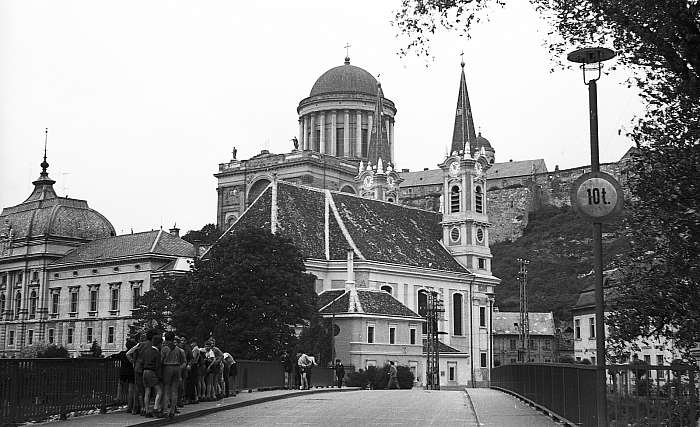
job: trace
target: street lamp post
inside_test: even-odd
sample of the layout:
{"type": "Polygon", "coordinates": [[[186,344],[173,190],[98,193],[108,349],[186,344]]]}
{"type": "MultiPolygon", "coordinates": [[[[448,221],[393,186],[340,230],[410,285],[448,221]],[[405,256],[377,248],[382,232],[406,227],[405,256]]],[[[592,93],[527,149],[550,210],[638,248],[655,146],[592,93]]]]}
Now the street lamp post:
{"type": "MultiPolygon", "coordinates": [[[[597,369],[596,393],[597,407],[597,426],[607,426],[606,374],[605,370],[606,360],[603,280],[602,243],[602,221],[593,221],[593,245],[595,280],[596,355],[597,369]]],[[[591,159],[591,172],[596,173],[600,172],[598,130],[597,93],[597,81],[601,76],[602,62],[613,58],[615,54],[612,50],[600,47],[579,49],[568,54],[567,59],[576,63],[580,63],[583,74],[584,83],[588,85],[589,93],[590,135],[591,159]],[[588,78],[586,73],[593,73],[594,77],[588,78]]]]}

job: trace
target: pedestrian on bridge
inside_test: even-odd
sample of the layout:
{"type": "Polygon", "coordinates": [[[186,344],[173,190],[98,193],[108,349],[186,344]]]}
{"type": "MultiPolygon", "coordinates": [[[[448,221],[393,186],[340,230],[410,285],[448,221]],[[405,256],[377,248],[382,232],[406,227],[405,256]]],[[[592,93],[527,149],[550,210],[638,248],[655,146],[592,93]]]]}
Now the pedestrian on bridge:
{"type": "Polygon", "coordinates": [[[336,359],[335,367],[334,367],[336,379],[336,384],[338,388],[341,388],[345,374],[345,368],[340,359],[336,359]]]}
{"type": "Polygon", "coordinates": [[[387,389],[399,389],[399,387],[397,377],[397,367],[395,366],[393,361],[390,361],[389,368],[388,377],[389,375],[389,380],[387,385],[387,389]]]}

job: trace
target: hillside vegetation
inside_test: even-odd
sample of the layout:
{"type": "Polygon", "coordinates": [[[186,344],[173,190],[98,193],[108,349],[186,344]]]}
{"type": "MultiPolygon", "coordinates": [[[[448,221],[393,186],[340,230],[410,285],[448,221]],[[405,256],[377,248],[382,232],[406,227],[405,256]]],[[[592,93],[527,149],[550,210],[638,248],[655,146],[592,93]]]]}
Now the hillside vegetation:
{"type": "MultiPolygon", "coordinates": [[[[519,311],[519,287],[516,278],[519,268],[518,258],[524,258],[530,261],[528,268],[528,305],[530,311],[545,312],[552,311],[557,319],[571,319],[571,308],[576,302],[579,292],[591,279],[585,280],[593,274],[592,233],[592,225],[579,217],[571,207],[559,208],[548,206],[540,210],[529,214],[529,221],[522,237],[512,242],[501,242],[491,246],[493,257],[492,269],[494,275],[503,280],[496,290],[496,304],[501,311],[519,311]]],[[[626,239],[621,236],[621,218],[617,222],[603,226],[603,242],[604,264],[607,268],[629,250],[626,239]]]]}

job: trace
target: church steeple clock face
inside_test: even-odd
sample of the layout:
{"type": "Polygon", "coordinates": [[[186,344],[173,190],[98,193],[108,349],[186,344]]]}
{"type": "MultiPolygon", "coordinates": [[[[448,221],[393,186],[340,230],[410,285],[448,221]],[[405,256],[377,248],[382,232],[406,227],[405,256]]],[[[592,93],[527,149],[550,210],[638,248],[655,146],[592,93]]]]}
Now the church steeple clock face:
{"type": "Polygon", "coordinates": [[[460,163],[457,161],[455,161],[451,163],[449,167],[449,171],[450,175],[454,176],[460,173],[460,163]]]}

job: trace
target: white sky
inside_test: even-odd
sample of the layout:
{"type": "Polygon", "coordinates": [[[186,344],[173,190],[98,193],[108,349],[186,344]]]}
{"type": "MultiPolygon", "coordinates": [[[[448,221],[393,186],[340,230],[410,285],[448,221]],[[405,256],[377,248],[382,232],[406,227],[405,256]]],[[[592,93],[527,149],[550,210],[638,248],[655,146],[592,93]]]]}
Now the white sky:
{"type": "MultiPolygon", "coordinates": [[[[384,94],[396,103],[396,166],[413,170],[437,167],[451,141],[459,78],[460,50],[465,52],[468,88],[476,125],[496,149],[496,161],[544,158],[550,170],[590,164],[587,92],[579,70],[549,72],[553,64],[543,44],[548,29],[526,1],[513,1],[505,8],[492,11],[490,21],[478,24],[470,41],[453,34],[441,34],[433,45],[433,59],[401,58],[395,53],[403,46],[389,22],[400,0],[314,1],[70,1],[3,0],[0,4],[0,207],[12,206],[26,199],[40,170],[44,127],[49,127],[49,171],[58,194],[83,199],[111,221],[119,233],[171,227],[176,221],[183,232],[216,220],[216,168],[230,159],[232,146],[237,146],[239,159],[249,158],[265,147],[276,153],[291,150],[290,138],[298,132],[296,108],[323,71],[343,63],[346,42],[350,43],[351,62],[375,75],[380,73],[384,94]]],[[[632,144],[617,131],[629,127],[634,114],[641,114],[641,103],[620,74],[604,77],[599,83],[601,162],[617,161],[632,144]]]]}

